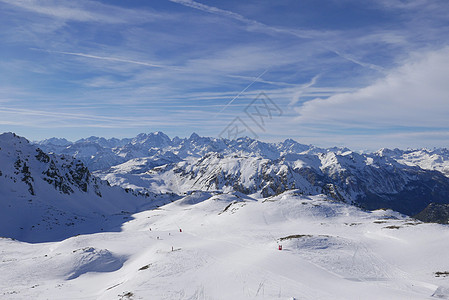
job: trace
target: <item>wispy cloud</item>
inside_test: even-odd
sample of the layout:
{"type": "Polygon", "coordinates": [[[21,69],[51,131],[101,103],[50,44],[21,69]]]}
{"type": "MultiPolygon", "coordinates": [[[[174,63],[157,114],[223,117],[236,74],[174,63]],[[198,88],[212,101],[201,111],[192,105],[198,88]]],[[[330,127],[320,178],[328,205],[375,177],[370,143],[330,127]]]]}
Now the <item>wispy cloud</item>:
{"type": "MultiPolygon", "coordinates": [[[[108,116],[97,114],[75,113],[70,113],[62,111],[53,111],[53,112],[35,109],[7,108],[0,108],[0,125],[32,126],[38,128],[56,128],[60,127],[69,128],[131,128],[149,126],[177,126],[173,121],[174,116],[168,117],[161,115],[150,118],[141,115],[135,116],[126,116],[122,117],[116,116],[108,116]]],[[[183,120],[186,121],[186,125],[194,125],[198,126],[200,123],[197,119],[189,120],[189,117],[184,115],[183,120]]],[[[182,116],[186,112],[181,110],[177,113],[176,111],[172,112],[173,115],[182,116]]],[[[154,109],[151,111],[154,113],[154,109]]]]}
{"type": "Polygon", "coordinates": [[[349,55],[343,55],[337,50],[333,48],[329,45],[328,41],[337,38],[341,38],[338,32],[314,30],[300,30],[267,25],[258,21],[247,18],[237,13],[230,11],[207,5],[191,0],[168,0],[188,7],[189,7],[206,12],[230,18],[241,22],[247,25],[248,30],[262,32],[266,34],[272,34],[276,35],[280,34],[284,34],[296,37],[302,39],[312,39],[325,41],[321,46],[333,52],[342,58],[364,67],[383,72],[383,68],[374,64],[363,62],[349,55]]]}
{"type": "Polygon", "coordinates": [[[316,75],[307,83],[302,85],[298,88],[289,104],[289,106],[293,106],[300,101],[300,97],[304,95],[307,90],[308,89],[315,85],[320,75],[316,75]]]}
{"type": "Polygon", "coordinates": [[[90,22],[112,24],[129,23],[150,22],[156,20],[173,17],[173,15],[157,13],[147,10],[139,11],[103,4],[99,2],[83,0],[73,1],[41,0],[0,0],[2,2],[27,11],[67,21],[90,22]]]}
{"type": "Polygon", "coordinates": [[[439,1],[419,0],[409,0],[405,1],[401,0],[382,0],[378,1],[378,5],[379,4],[386,8],[393,9],[410,9],[423,8],[431,6],[436,2],[440,2],[439,1]]]}

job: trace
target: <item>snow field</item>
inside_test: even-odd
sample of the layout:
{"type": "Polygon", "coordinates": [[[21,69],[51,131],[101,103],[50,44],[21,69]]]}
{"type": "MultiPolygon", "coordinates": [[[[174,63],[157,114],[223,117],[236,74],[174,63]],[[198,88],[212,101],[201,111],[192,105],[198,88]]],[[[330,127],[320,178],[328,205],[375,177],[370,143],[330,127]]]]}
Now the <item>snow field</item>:
{"type": "Polygon", "coordinates": [[[105,232],[76,236],[57,242],[31,244],[0,238],[0,298],[5,299],[407,299],[449,299],[448,278],[435,276],[435,272],[449,271],[449,260],[445,259],[449,243],[449,230],[443,225],[423,224],[391,211],[364,212],[352,206],[328,200],[323,196],[303,197],[292,191],[278,196],[260,200],[240,197],[235,195],[198,192],[157,209],[140,212],[124,223],[119,232],[105,232]],[[284,250],[277,250],[280,243],[284,250]]]}

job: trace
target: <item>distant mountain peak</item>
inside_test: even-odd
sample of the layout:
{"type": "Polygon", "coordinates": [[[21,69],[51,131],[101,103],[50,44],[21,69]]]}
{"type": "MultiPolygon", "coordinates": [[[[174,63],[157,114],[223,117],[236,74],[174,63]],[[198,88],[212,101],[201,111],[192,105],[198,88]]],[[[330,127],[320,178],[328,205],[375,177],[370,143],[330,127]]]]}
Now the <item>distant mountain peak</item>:
{"type": "Polygon", "coordinates": [[[200,137],[197,133],[193,132],[190,136],[189,139],[192,140],[196,140],[200,139],[200,137]]]}

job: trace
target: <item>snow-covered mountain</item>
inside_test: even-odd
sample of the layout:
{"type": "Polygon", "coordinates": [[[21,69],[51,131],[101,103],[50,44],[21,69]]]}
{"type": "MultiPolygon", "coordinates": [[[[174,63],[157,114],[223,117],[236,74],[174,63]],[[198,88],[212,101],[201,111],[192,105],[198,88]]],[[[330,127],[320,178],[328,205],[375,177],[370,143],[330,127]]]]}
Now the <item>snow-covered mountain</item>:
{"type": "MultiPolygon", "coordinates": [[[[416,150],[382,149],[373,153],[355,153],[346,148],[331,148],[325,149],[304,145],[290,139],[277,143],[267,143],[248,138],[230,140],[201,137],[194,133],[188,139],[171,138],[160,132],[141,134],[132,139],[126,139],[113,143],[108,147],[101,138],[89,138],[89,142],[81,140],[67,146],[59,153],[70,154],[84,161],[95,170],[96,175],[108,181],[112,184],[141,191],[185,193],[192,190],[217,191],[225,192],[238,191],[247,194],[257,194],[264,197],[275,195],[291,189],[300,189],[303,194],[310,195],[321,193],[368,209],[391,208],[413,216],[431,203],[449,203],[449,153],[448,149],[416,150]]],[[[40,142],[42,146],[46,147],[47,142],[40,142]]]]}
{"type": "Polygon", "coordinates": [[[435,170],[441,172],[449,177],[449,149],[443,148],[438,149],[430,150],[429,149],[407,150],[406,151],[397,149],[392,150],[386,149],[382,149],[376,152],[377,155],[382,156],[387,156],[392,158],[403,164],[414,166],[415,165],[427,170],[435,170]]]}
{"type": "Polygon", "coordinates": [[[148,134],[140,134],[134,138],[121,140],[92,137],[74,142],[67,142],[64,138],[63,140],[53,138],[35,143],[46,152],[51,152],[73,156],[81,160],[93,171],[101,170],[103,171],[111,167],[125,162],[131,159],[138,158],[166,155],[175,155],[181,159],[185,159],[191,157],[199,158],[211,152],[226,154],[241,153],[249,155],[257,155],[264,158],[275,159],[286,153],[298,153],[306,151],[323,151],[323,149],[313,147],[300,144],[290,139],[280,143],[267,143],[248,138],[240,138],[236,140],[229,140],[206,137],[201,137],[194,132],[189,138],[180,138],[176,137],[171,139],[162,132],[157,132],[148,134]]]}
{"type": "MultiPolygon", "coordinates": [[[[65,155],[47,154],[34,145],[30,144],[27,140],[12,133],[0,134],[0,235],[28,241],[36,241],[60,239],[76,234],[99,231],[106,226],[105,222],[111,216],[119,214],[117,226],[122,222],[125,212],[136,212],[138,208],[147,204],[151,199],[135,193],[126,191],[119,187],[112,187],[106,182],[92,175],[87,168],[81,161],[65,155]]],[[[107,226],[109,227],[115,222],[109,222],[107,226]]]]}
{"type": "MultiPolygon", "coordinates": [[[[291,139],[276,143],[267,143],[249,138],[241,138],[234,140],[220,139],[200,136],[194,133],[188,138],[170,138],[161,131],[147,134],[143,133],[133,138],[115,139],[106,139],[98,137],[92,137],[74,142],[70,142],[65,139],[52,138],[43,141],[35,142],[40,148],[47,152],[70,155],[82,160],[92,171],[104,170],[135,158],[150,157],[156,155],[160,157],[166,154],[171,156],[175,155],[181,159],[192,157],[200,158],[209,153],[234,154],[260,157],[275,160],[287,154],[315,154],[332,152],[339,154],[350,151],[350,149],[333,147],[325,149],[299,143],[291,139]]],[[[437,170],[449,177],[449,150],[445,148],[431,150],[427,149],[405,150],[383,148],[373,153],[365,153],[365,155],[387,157],[393,159],[402,164],[419,167],[426,170],[437,170]]]]}
{"type": "Polygon", "coordinates": [[[449,202],[449,179],[440,173],[400,164],[395,161],[384,158],[374,158],[351,152],[340,154],[329,152],[325,154],[310,155],[306,154],[298,155],[288,154],[277,160],[271,160],[259,157],[225,156],[218,154],[210,154],[191,162],[182,162],[175,165],[155,168],[145,173],[146,176],[151,175],[155,182],[160,181],[165,188],[181,193],[191,190],[222,191],[237,191],[247,194],[258,194],[263,197],[272,196],[291,189],[298,189],[305,195],[326,194],[336,199],[359,205],[367,209],[376,209],[386,207],[411,215],[416,214],[427,206],[430,202],[445,203],[449,202]]]}

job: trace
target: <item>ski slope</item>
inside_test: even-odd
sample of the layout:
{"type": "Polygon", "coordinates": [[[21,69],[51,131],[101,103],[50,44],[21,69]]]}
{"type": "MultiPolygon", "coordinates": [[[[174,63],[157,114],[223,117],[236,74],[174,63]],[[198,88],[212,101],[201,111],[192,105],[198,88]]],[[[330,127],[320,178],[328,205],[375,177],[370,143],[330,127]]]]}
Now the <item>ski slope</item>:
{"type": "Polygon", "coordinates": [[[134,214],[118,231],[79,235],[61,241],[31,244],[4,238],[0,238],[0,298],[5,299],[449,299],[449,282],[445,272],[449,271],[449,262],[446,258],[449,245],[449,230],[447,226],[421,223],[392,211],[365,212],[344,203],[327,200],[325,196],[302,196],[294,190],[273,197],[258,200],[239,194],[218,194],[202,192],[193,192],[179,200],[158,208],[134,214]]]}

